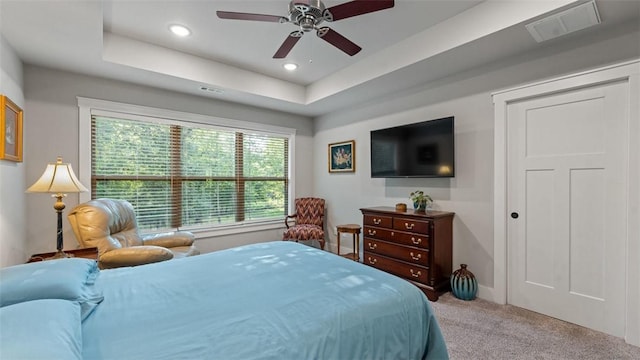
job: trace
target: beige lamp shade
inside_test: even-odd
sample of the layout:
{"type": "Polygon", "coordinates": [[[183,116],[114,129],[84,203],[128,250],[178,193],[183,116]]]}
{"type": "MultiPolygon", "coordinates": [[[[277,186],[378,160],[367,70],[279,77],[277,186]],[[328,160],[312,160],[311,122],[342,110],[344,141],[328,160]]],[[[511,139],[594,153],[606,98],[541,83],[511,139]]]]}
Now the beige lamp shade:
{"type": "Polygon", "coordinates": [[[70,163],[62,163],[62,158],[58,156],[56,163],[49,163],[41,177],[32,185],[26,191],[30,193],[75,193],[88,191],[88,189],[82,185],[76,176],[70,163]]]}

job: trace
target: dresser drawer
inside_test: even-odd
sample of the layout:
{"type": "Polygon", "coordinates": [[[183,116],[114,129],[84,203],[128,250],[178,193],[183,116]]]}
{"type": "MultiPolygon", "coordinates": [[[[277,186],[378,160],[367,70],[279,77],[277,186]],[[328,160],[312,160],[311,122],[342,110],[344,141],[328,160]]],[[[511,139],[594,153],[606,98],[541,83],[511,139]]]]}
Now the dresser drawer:
{"type": "Polygon", "coordinates": [[[397,230],[408,231],[413,232],[424,233],[428,233],[429,229],[429,221],[422,221],[406,218],[397,217],[393,219],[393,228],[397,230]]]}
{"type": "Polygon", "coordinates": [[[388,216],[382,216],[375,214],[366,214],[368,215],[364,215],[364,222],[363,220],[365,226],[368,225],[376,226],[377,227],[392,228],[393,224],[392,217],[388,216]]]}
{"type": "Polygon", "coordinates": [[[387,240],[388,239],[393,239],[393,230],[389,229],[374,227],[365,225],[364,227],[363,236],[366,237],[371,237],[379,239],[387,240]]]}
{"type": "Polygon", "coordinates": [[[364,256],[364,264],[372,266],[379,269],[401,277],[425,284],[429,284],[429,269],[426,267],[404,263],[396,260],[367,251],[365,247],[364,256]]]}
{"type": "Polygon", "coordinates": [[[369,238],[365,238],[364,245],[364,249],[368,251],[404,261],[410,263],[425,266],[429,265],[428,251],[421,249],[403,246],[390,243],[369,238]]]}
{"type": "Polygon", "coordinates": [[[395,243],[405,245],[416,247],[423,249],[429,249],[429,236],[425,234],[414,233],[399,231],[391,231],[391,236],[389,239],[395,243]]]}
{"type": "Polygon", "coordinates": [[[365,226],[363,234],[365,238],[373,238],[392,242],[398,244],[411,246],[429,250],[429,236],[425,234],[412,233],[392,230],[368,226],[365,226]]]}

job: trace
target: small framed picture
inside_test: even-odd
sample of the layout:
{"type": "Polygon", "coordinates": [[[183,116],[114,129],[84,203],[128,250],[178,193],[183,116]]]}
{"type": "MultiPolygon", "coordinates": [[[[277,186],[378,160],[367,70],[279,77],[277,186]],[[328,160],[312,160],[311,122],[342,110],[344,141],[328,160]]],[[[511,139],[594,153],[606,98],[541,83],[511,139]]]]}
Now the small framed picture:
{"type": "Polygon", "coordinates": [[[0,94],[0,159],[18,162],[22,162],[23,158],[23,110],[19,107],[6,96],[0,94]]]}
{"type": "Polygon", "coordinates": [[[355,140],[345,141],[346,142],[333,143],[328,145],[328,168],[330,173],[337,172],[355,172],[355,140]]]}

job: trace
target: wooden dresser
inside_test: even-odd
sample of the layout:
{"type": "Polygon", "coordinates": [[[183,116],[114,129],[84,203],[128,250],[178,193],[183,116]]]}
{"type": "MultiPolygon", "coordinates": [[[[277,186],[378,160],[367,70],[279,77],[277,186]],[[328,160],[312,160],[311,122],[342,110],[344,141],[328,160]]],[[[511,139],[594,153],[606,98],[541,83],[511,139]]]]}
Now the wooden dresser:
{"type": "Polygon", "coordinates": [[[439,295],[450,290],[449,279],[452,272],[452,222],[454,213],[450,212],[435,211],[417,212],[411,209],[404,212],[397,211],[392,207],[362,208],[364,229],[363,233],[364,239],[363,249],[364,249],[363,263],[409,280],[421,289],[431,301],[437,301],[439,295]]]}

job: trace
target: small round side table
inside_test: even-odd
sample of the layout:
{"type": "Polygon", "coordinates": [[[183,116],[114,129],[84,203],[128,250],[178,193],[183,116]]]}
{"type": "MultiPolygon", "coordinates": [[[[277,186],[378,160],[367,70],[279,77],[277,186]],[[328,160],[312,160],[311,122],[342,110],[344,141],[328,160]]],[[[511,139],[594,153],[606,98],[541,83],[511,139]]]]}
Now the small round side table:
{"type": "Polygon", "coordinates": [[[336,226],[337,230],[337,245],[338,247],[337,254],[344,257],[355,261],[359,261],[359,242],[360,238],[361,226],[357,224],[347,224],[336,226]],[[353,246],[354,252],[343,255],[340,255],[340,242],[342,233],[352,234],[353,246]]]}

